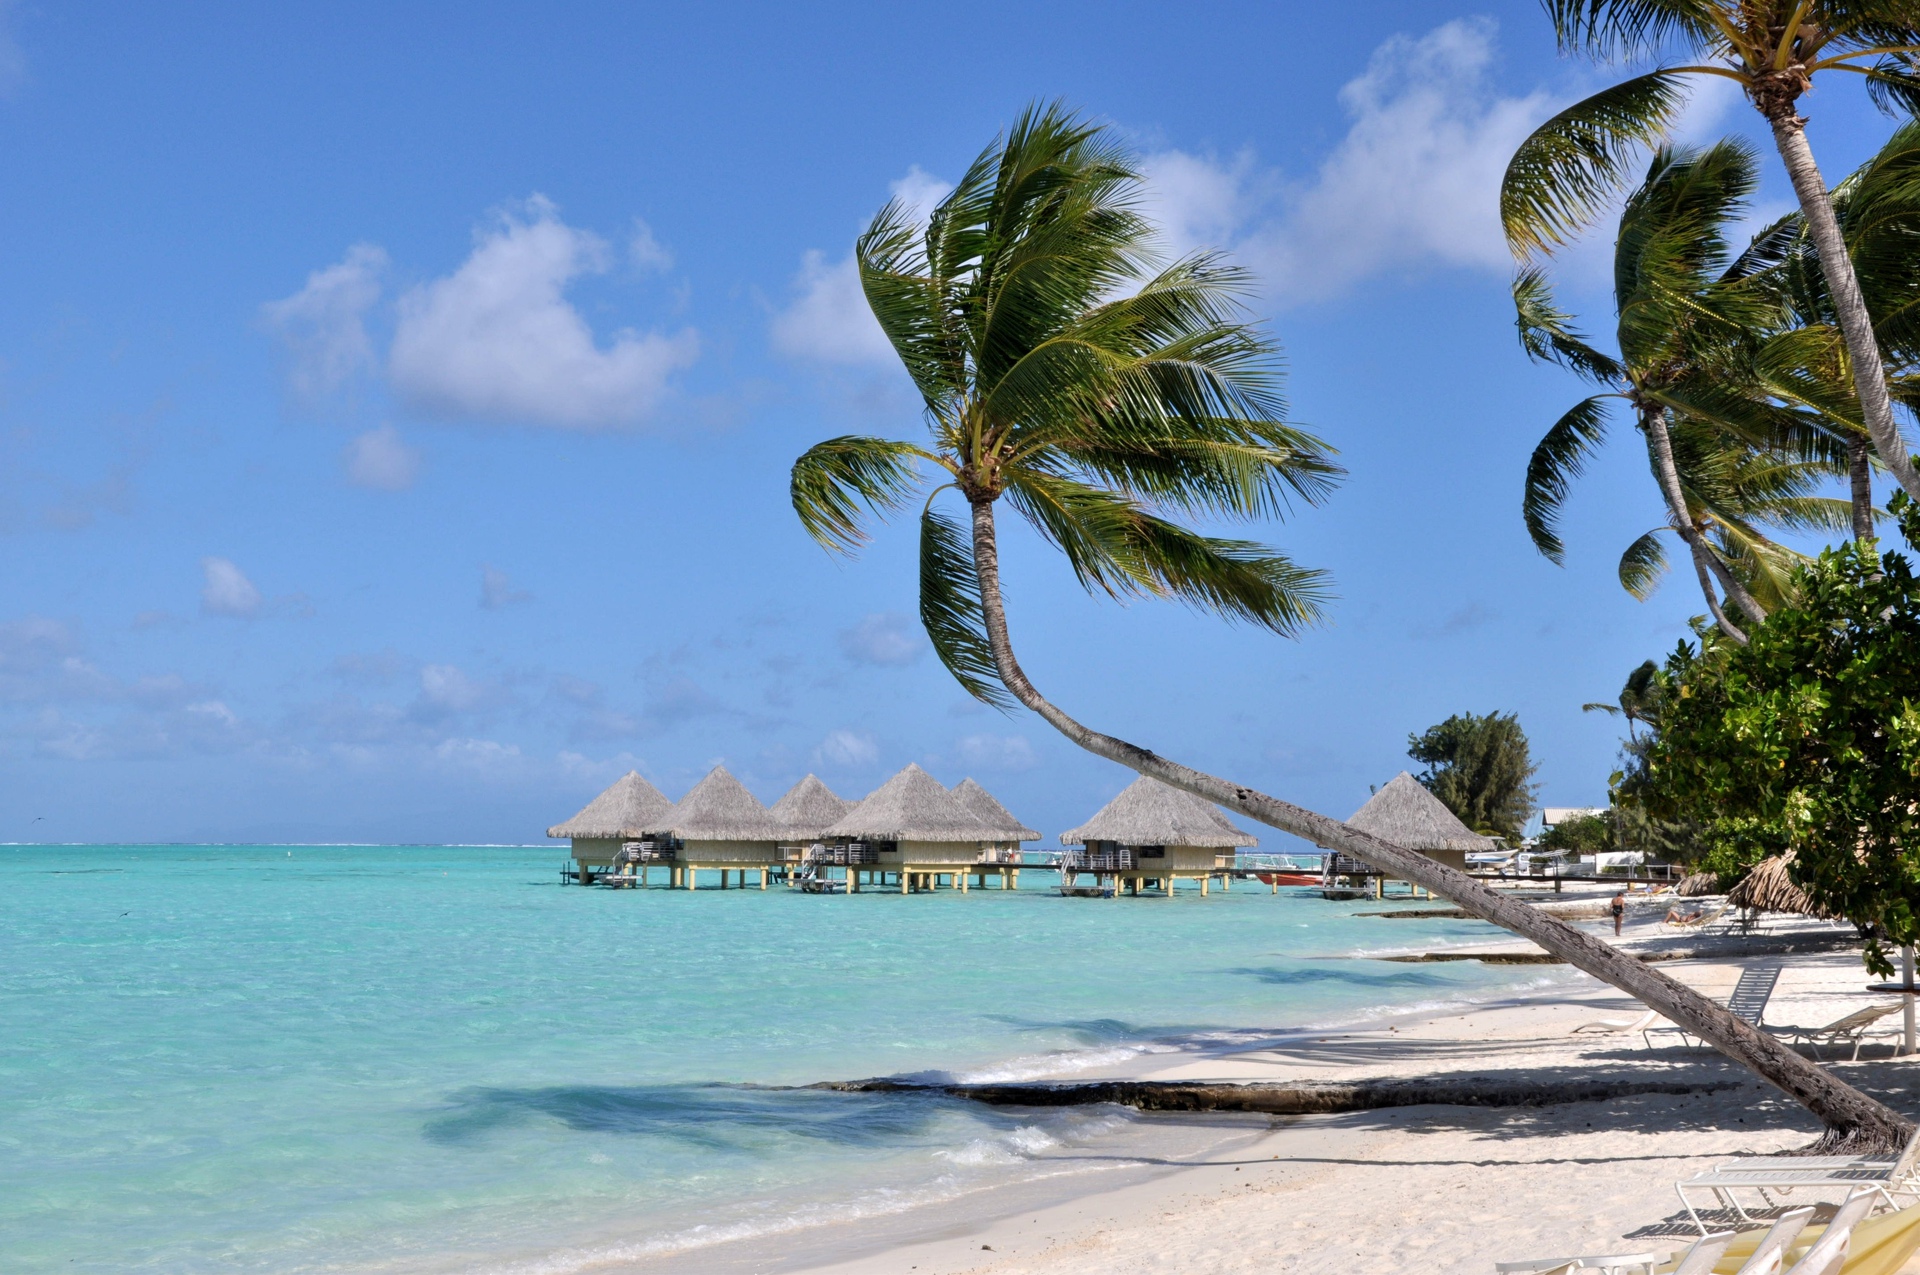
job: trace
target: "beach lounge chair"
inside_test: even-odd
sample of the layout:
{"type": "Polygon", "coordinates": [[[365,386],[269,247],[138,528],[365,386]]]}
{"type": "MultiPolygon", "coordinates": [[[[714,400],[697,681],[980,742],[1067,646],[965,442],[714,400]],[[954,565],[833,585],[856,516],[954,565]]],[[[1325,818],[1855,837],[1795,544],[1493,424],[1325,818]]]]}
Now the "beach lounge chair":
{"type": "MultiPolygon", "coordinates": [[[[1765,1011],[1781,974],[1781,967],[1777,962],[1745,968],[1741,973],[1733,991],[1724,1003],[1725,1007],[1740,1019],[1757,1028],[1761,1027],[1765,1011]]],[[[1680,1034],[1683,1043],[1693,1040],[1692,1034],[1677,1024],[1655,1025],[1643,1030],[1643,1038],[1649,1048],[1653,1047],[1652,1034],[1670,1031],[1680,1034]]]]}
{"type": "Polygon", "coordinates": [[[1854,1229],[1873,1208],[1875,1197],[1873,1191],[1856,1191],[1849,1196],[1820,1236],[1787,1271],[1787,1275],[1839,1275],[1845,1265],[1854,1229]]]}
{"type": "Polygon", "coordinates": [[[1637,1019],[1604,1019],[1577,1026],[1573,1029],[1572,1034],[1589,1033],[1640,1033],[1649,1029],[1660,1016],[1656,1010],[1648,1010],[1637,1019]]]}
{"type": "Polygon", "coordinates": [[[1920,1173],[1920,1131],[1916,1132],[1896,1161],[1854,1159],[1835,1165],[1834,1157],[1792,1158],[1752,1158],[1712,1169],[1676,1183],[1676,1190],[1702,1234],[1707,1232],[1693,1197],[1705,1196],[1734,1211],[1744,1220],[1749,1220],[1737,1193],[1750,1190],[1771,1206],[1774,1193],[1784,1193],[1803,1188],[1853,1187],[1893,1208],[1898,1207],[1896,1196],[1920,1197],[1916,1175],[1920,1173]]]}
{"type": "Polygon", "coordinates": [[[1750,1255],[1738,1268],[1739,1275],[1777,1275],[1784,1263],[1785,1254],[1806,1227],[1815,1211],[1812,1207],[1802,1207],[1787,1212],[1778,1217],[1762,1236],[1750,1255]]]}
{"type": "MultiPolygon", "coordinates": [[[[1920,1247],[1920,1208],[1909,1208],[1899,1212],[1879,1214],[1858,1223],[1852,1230],[1843,1275],[1896,1275],[1920,1247]]],[[[1755,1229],[1741,1232],[1728,1247],[1714,1267],[1715,1275],[1737,1275],[1751,1259],[1766,1232],[1755,1229]]],[[[1807,1226],[1786,1248],[1787,1265],[1800,1260],[1827,1228],[1816,1224],[1807,1226]]],[[[1659,1275],[1672,1275],[1664,1269],[1659,1275]]]]}
{"type": "Polygon", "coordinates": [[[1715,907],[1676,917],[1670,915],[1663,919],[1663,923],[1681,928],[1701,928],[1711,924],[1722,916],[1728,909],[1728,904],[1723,902],[1715,907]]]}
{"type": "MultiPolygon", "coordinates": [[[[1496,1271],[1501,1275],[1558,1275],[1562,1272],[1599,1272],[1603,1275],[1652,1275],[1656,1267],[1668,1258],[1665,1252],[1650,1251],[1622,1254],[1583,1255],[1496,1263],[1496,1271]]],[[[1722,1242],[1721,1248],[1734,1237],[1729,1233],[1722,1242]]]]}
{"type": "Polygon", "coordinates": [[[1853,1046],[1851,1059],[1856,1060],[1869,1028],[1881,1019],[1902,1009],[1900,1002],[1870,1006],[1851,1013],[1823,1027],[1815,1028],[1783,1027],[1767,1028],[1772,1032],[1790,1037],[1797,1043],[1805,1042],[1812,1047],[1816,1059],[1823,1061],[1820,1045],[1837,1046],[1851,1042],[1853,1046]]]}

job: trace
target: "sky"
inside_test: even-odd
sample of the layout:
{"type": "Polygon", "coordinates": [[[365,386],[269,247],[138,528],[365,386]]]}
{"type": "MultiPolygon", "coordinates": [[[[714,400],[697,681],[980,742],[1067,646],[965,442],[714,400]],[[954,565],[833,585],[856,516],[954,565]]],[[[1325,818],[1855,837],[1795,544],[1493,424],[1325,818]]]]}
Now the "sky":
{"type": "MultiPolygon", "coordinates": [[[[1330,23],[1321,4],[975,4],[957,26],[949,11],[893,5],[315,4],[196,6],[0,3],[0,840],[529,843],[631,768],[675,797],[720,763],[769,803],[809,771],[856,798],[911,761],[950,783],[972,774],[1051,842],[1131,779],[1058,738],[1034,715],[987,710],[958,690],[917,632],[912,524],[884,527],[857,561],[829,556],[804,535],[786,499],[787,468],[813,441],[847,432],[916,437],[920,408],[862,304],[849,261],[853,238],[889,197],[929,205],[1027,102],[1057,98],[1111,126],[1138,155],[1166,252],[1222,249],[1256,275],[1251,307],[1285,352],[1291,418],[1337,448],[1348,475],[1328,502],[1252,532],[1333,579],[1327,622],[1294,641],[1164,603],[1089,599],[1054,552],[1010,518],[1002,522],[1010,624],[1027,671],[1083,722],[1340,818],[1409,763],[1406,738],[1455,712],[1516,712],[1533,743],[1543,804],[1603,802],[1621,725],[1580,705],[1612,697],[1633,665],[1671,650],[1703,605],[1685,578],[1639,603],[1616,584],[1619,552],[1663,518],[1636,436],[1620,428],[1567,506],[1564,567],[1539,557],[1521,527],[1521,480],[1532,445],[1583,390],[1563,371],[1530,365],[1517,346],[1494,196],[1507,156],[1537,123],[1616,73],[1557,55],[1538,5],[1352,2],[1330,23]]],[[[1802,108],[1830,180],[1862,161],[1892,129],[1851,83],[1822,87],[1802,108]]],[[[1556,264],[1564,295],[1604,333],[1604,233],[1556,264]]],[[[1743,100],[1709,91],[1688,111],[1686,137],[1766,136],[1743,100]]],[[[1756,219],[1790,207],[1778,161],[1767,148],[1756,219]]]]}

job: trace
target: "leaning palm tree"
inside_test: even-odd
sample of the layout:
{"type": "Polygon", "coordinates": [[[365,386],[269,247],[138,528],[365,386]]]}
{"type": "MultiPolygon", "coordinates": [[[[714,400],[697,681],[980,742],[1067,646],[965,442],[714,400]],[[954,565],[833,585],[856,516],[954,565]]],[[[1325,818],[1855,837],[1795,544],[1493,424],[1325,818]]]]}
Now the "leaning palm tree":
{"type": "MultiPolygon", "coordinates": [[[[1757,185],[1755,158],[1743,144],[1727,140],[1701,151],[1661,147],[1622,212],[1614,257],[1615,356],[1594,347],[1557,305],[1542,269],[1524,269],[1514,287],[1522,345],[1531,356],[1569,368],[1601,389],[1563,414],[1537,445],[1527,469],[1523,510],[1527,529],[1539,551],[1555,563],[1564,559],[1557,518],[1572,483],[1606,435],[1609,402],[1625,403],[1645,440],[1649,461],[1669,522],[1689,550],[1710,613],[1732,640],[1745,643],[1743,623],[1764,619],[1769,609],[1750,586],[1761,581],[1775,606],[1792,557],[1757,530],[1755,519],[1798,528],[1830,522],[1834,507],[1809,493],[1808,469],[1819,469],[1825,436],[1799,411],[1775,401],[1747,375],[1747,346],[1777,323],[1780,309],[1771,290],[1756,283],[1747,255],[1733,256],[1725,239],[1757,185]],[[1744,620],[1731,620],[1716,593],[1715,581],[1744,620]]],[[[1642,597],[1664,563],[1657,534],[1649,532],[1629,547],[1620,564],[1622,585],[1642,597]]]]}
{"type": "Polygon", "coordinates": [[[1905,1137],[1907,1123],[1698,994],[1624,953],[1430,859],[1253,789],[1190,768],[1082,724],[1043,696],[1016,660],[1001,589],[996,514],[1003,499],[1065,555],[1083,585],[1094,592],[1171,598],[1287,634],[1314,620],[1324,593],[1323,578],[1260,544],[1203,535],[1187,519],[1273,517],[1294,500],[1318,501],[1336,472],[1326,446],[1283,421],[1272,344],[1242,317],[1243,276],[1207,254],[1155,269],[1149,228],[1135,209],[1138,174],[1107,133],[1054,107],[1034,107],[976,161],[922,227],[905,206],[888,204],[858,241],[856,252],[865,297],[923,399],[926,442],[841,436],[813,447],[793,465],[791,499],[804,526],[826,547],[850,552],[864,540],[866,520],[919,505],[921,617],[942,661],[968,691],[991,704],[1018,701],[1086,750],[1431,889],[1644,1001],[1782,1087],[1855,1145],[1880,1145],[1905,1137]],[[941,499],[965,503],[964,524],[939,511],[941,499]]]}
{"type": "Polygon", "coordinates": [[[1882,108],[1920,107],[1920,17],[1912,0],[1543,0],[1562,50],[1581,50],[1597,58],[1662,59],[1675,55],[1692,60],[1655,69],[1595,94],[1554,116],[1525,140],[1510,161],[1501,192],[1501,212],[1509,244],[1521,258],[1563,244],[1592,219],[1624,182],[1635,149],[1664,139],[1685,102],[1684,82],[1705,75],[1736,82],[1768,122],[1813,240],[1847,350],[1865,428],[1881,461],[1910,496],[1920,500],[1920,478],[1893,417],[1871,318],[1796,105],[1819,73],[1859,73],[1882,108]]]}

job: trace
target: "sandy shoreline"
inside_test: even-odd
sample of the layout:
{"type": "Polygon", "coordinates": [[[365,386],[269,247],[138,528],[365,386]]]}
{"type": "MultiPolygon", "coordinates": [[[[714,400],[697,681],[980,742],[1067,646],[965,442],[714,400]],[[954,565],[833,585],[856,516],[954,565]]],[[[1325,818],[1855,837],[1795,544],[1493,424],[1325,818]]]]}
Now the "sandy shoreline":
{"type": "MultiPolygon", "coordinates": [[[[1804,1146],[1818,1130],[1806,1113],[1708,1052],[1667,1037],[1650,1051],[1637,1035],[1573,1033],[1582,1024],[1637,1016],[1639,1006],[1594,980],[1570,973],[1555,985],[1488,1004],[1388,1018],[1361,1028],[1292,1037],[1282,1044],[1197,1055],[1144,1055],[1116,1068],[1074,1071],[1073,1080],[1103,1075],[1152,1080],[1259,1081],[1468,1074],[1496,1079],[1655,1075],[1728,1085],[1718,1092],[1506,1109],[1429,1106],[1314,1117],[1236,1117],[1248,1138],[1188,1166],[1166,1166],[1118,1184],[1089,1182],[1087,1194],[966,1222],[928,1218],[921,1238],[839,1260],[779,1266],[828,1275],[1068,1275],[1235,1272],[1417,1272],[1491,1269],[1492,1262],[1562,1253],[1681,1248],[1693,1234],[1672,1183],[1720,1158],[1804,1146]]],[[[1663,970],[1711,995],[1725,995],[1747,962],[1782,959],[1785,970],[1766,1019],[1774,1024],[1821,1024],[1872,1002],[1856,951],[1682,960],[1662,964],[1663,970]]],[[[1916,1064],[1892,1060],[1884,1039],[1859,1064],[1840,1064],[1843,1074],[1910,1111],[1920,1111],[1916,1064]]],[[[1628,946],[1699,945],[1698,937],[1664,934],[1649,914],[1628,946]]],[[[1158,1113],[1148,1121],[1193,1119],[1158,1113]]]]}

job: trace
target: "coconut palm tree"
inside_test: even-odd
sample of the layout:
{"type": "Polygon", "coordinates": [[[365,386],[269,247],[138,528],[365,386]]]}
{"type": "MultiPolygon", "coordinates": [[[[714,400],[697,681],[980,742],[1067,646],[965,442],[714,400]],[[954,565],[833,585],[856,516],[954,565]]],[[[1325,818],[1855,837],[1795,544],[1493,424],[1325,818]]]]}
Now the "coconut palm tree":
{"type": "Polygon", "coordinates": [[[1582,712],[1599,711],[1624,717],[1629,727],[1631,742],[1638,744],[1637,723],[1642,722],[1657,726],[1664,688],[1659,667],[1653,660],[1647,660],[1630,672],[1615,703],[1591,702],[1582,705],[1582,712]]]}
{"type": "Polygon", "coordinates": [[[1315,619],[1325,582],[1263,545],[1202,535],[1185,519],[1274,517],[1294,499],[1318,501],[1336,472],[1327,447],[1283,421],[1272,345],[1240,310],[1244,277],[1206,254],[1155,269],[1149,228],[1135,210],[1138,174],[1108,133],[1055,107],[1032,107],[976,160],[923,226],[899,203],[883,208],[856,244],[864,295],[922,397],[926,442],[844,436],[818,444],[794,463],[790,495],[803,525],[828,549],[856,549],[869,518],[921,505],[921,617],[940,657],[968,691],[991,703],[1018,701],[1086,750],[1453,898],[1464,910],[1514,931],[1655,1008],[1778,1084],[1855,1145],[1880,1145],[1905,1138],[1907,1123],[1703,997],[1617,949],[1434,861],[1296,805],[1182,765],[1082,724],[1045,698],[1020,666],[1008,635],[995,515],[1003,499],[1061,551],[1089,591],[1170,598],[1286,633],[1315,619]],[[950,488],[968,509],[964,525],[934,507],[950,488]]]}
{"type": "MultiPolygon", "coordinates": [[[[1523,269],[1514,286],[1521,341],[1530,356],[1566,367],[1605,390],[1576,404],[1543,436],[1528,465],[1522,513],[1535,546],[1553,562],[1563,561],[1557,516],[1574,480],[1606,436],[1608,403],[1619,400],[1632,412],[1673,530],[1685,541],[1710,612],[1730,638],[1745,643],[1745,632],[1722,608],[1714,581],[1749,622],[1764,619],[1768,609],[1756,590],[1776,605],[1795,556],[1760,533],[1756,524],[1827,528],[1845,509],[1815,497],[1824,435],[1799,411],[1779,404],[1748,383],[1744,354],[1755,333],[1777,326],[1780,310],[1771,290],[1755,283],[1752,260],[1731,253],[1724,233],[1744,209],[1757,181],[1755,157],[1743,143],[1724,141],[1702,151],[1661,147],[1622,212],[1614,259],[1615,357],[1592,346],[1557,305],[1541,268],[1523,269]]],[[[1638,538],[1621,559],[1621,583],[1639,597],[1650,589],[1665,562],[1656,530],[1638,538]]]]}
{"type": "MultiPolygon", "coordinates": [[[[1787,314],[1787,325],[1757,350],[1752,369],[1778,399],[1804,408],[1849,449],[1853,533],[1856,539],[1874,535],[1870,442],[1854,388],[1848,351],[1821,265],[1819,251],[1801,215],[1793,213],[1757,237],[1747,257],[1765,262],[1756,279],[1775,288],[1787,314]]],[[[1898,128],[1880,150],[1833,191],[1830,199],[1876,337],[1891,398],[1913,411],[1920,368],[1920,124],[1910,123],[1898,128]]]]}
{"type": "Polygon", "coordinates": [[[1883,464],[1909,495],[1920,500],[1920,478],[1896,424],[1877,354],[1873,323],[1796,106],[1821,72],[1859,73],[1882,108],[1920,106],[1920,16],[1911,0],[1543,0],[1562,51],[1581,51],[1599,59],[1691,59],[1627,79],[1560,112],[1525,140],[1510,161],[1501,193],[1501,212],[1509,244],[1520,257],[1551,250],[1589,223],[1624,181],[1635,149],[1665,138],[1685,101],[1684,84],[1692,77],[1706,76],[1735,81],[1766,120],[1795,190],[1846,347],[1864,425],[1883,464]]]}

